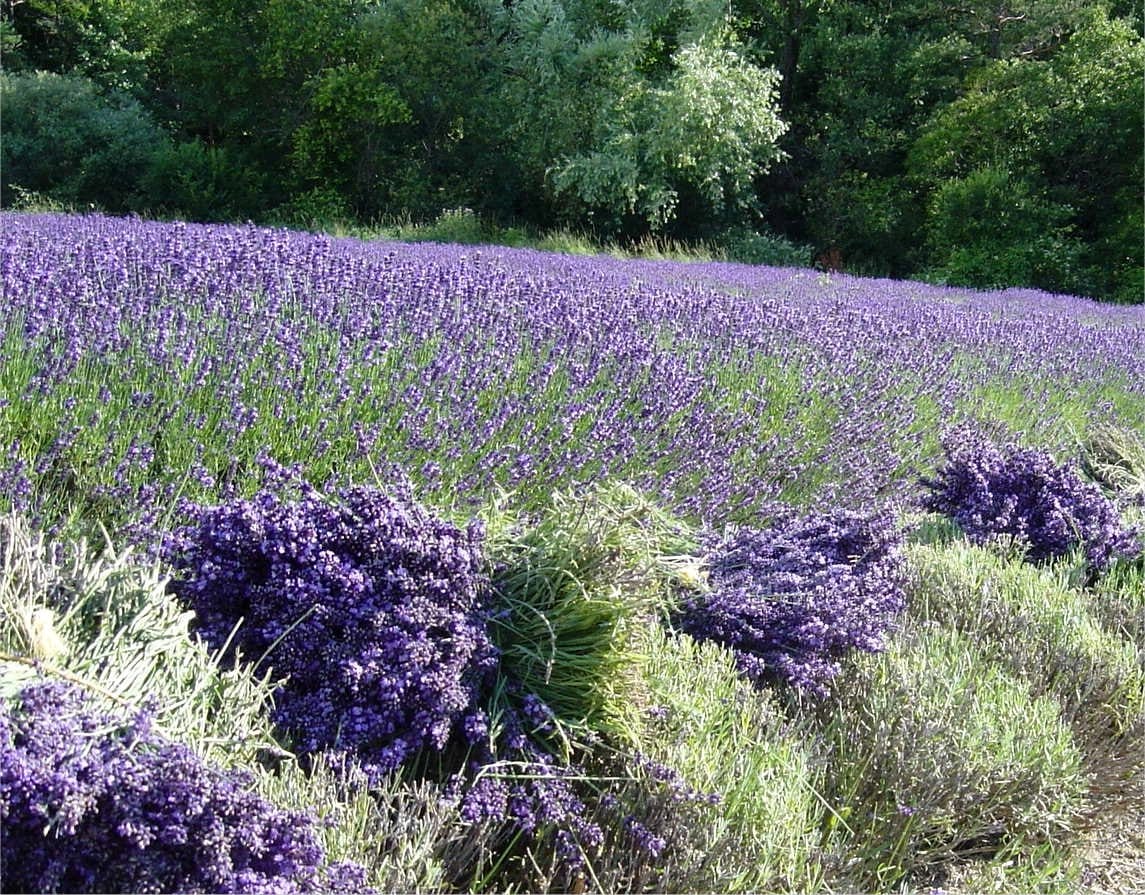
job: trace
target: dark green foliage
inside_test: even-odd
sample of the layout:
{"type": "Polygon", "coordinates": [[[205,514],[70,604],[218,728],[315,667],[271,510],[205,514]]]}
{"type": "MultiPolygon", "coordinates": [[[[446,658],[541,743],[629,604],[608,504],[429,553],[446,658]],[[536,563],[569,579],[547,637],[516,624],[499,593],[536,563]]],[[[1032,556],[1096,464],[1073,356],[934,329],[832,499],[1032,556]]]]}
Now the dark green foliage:
{"type": "Polygon", "coordinates": [[[381,185],[384,155],[379,145],[378,134],[389,126],[408,122],[411,117],[410,111],[395,90],[381,79],[377,73],[356,63],[348,63],[325,68],[307,82],[310,93],[306,120],[292,135],[293,157],[296,165],[306,172],[305,180],[332,185],[343,194],[361,203],[381,185]]]}
{"type": "Polygon", "coordinates": [[[379,177],[372,190],[350,197],[356,212],[368,218],[383,214],[424,221],[434,219],[448,209],[468,207],[485,217],[506,220],[516,217],[529,198],[521,194],[520,171],[506,156],[513,139],[505,130],[517,110],[500,103],[497,84],[504,76],[503,57],[490,19],[492,4],[477,0],[394,0],[383,5],[375,4],[361,21],[353,41],[369,48],[371,67],[400,103],[385,126],[369,129],[370,153],[363,158],[376,164],[379,177]]]}
{"type": "Polygon", "coordinates": [[[1027,182],[1013,178],[1001,168],[982,168],[962,178],[945,181],[936,192],[929,213],[929,247],[933,265],[928,276],[935,281],[964,286],[993,287],[1022,284],[1065,293],[1084,291],[1085,279],[1081,269],[1084,247],[1069,222],[1073,210],[1033,194],[1027,182]]]}
{"type": "Polygon", "coordinates": [[[141,183],[144,201],[148,211],[198,221],[225,221],[254,217],[260,212],[262,178],[259,172],[235,157],[234,153],[224,146],[210,146],[197,139],[182,143],[165,145],[154,155],[141,183]]]}
{"type": "Polygon", "coordinates": [[[434,220],[450,209],[468,208],[488,232],[571,230],[625,245],[655,233],[685,245],[713,242],[734,260],[807,265],[813,257],[829,269],[975,285],[1032,286],[1124,302],[1145,301],[1142,80],[1145,63],[1139,15],[1128,3],[1073,0],[1014,0],[1002,5],[929,0],[672,0],[618,4],[593,0],[327,0],[1,0],[0,42],[8,72],[43,70],[88,78],[102,89],[125,89],[174,135],[177,146],[162,153],[137,200],[76,189],[69,172],[46,175],[33,190],[50,200],[219,220],[243,218],[323,227],[434,220]],[[807,251],[759,241],[760,213],[766,229],[807,251]]]}
{"type": "Polygon", "coordinates": [[[92,204],[109,211],[125,211],[137,207],[141,174],[167,138],[139,102],[120,92],[101,93],[93,82],[85,77],[41,72],[15,75],[0,74],[0,97],[3,107],[3,140],[0,144],[0,167],[3,173],[3,205],[11,204],[19,189],[37,193],[53,200],[79,206],[92,204]]]}
{"type": "Polygon", "coordinates": [[[926,274],[957,283],[1042,286],[1124,301],[1142,300],[1141,182],[1142,136],[1140,85],[1145,69],[1138,26],[1105,5],[1054,0],[1021,0],[998,7],[919,0],[904,3],[816,2],[809,0],[758,0],[736,4],[752,23],[759,51],[785,74],[783,113],[792,128],[783,145],[791,160],[765,183],[768,221],[788,235],[812,241],[820,252],[831,250],[847,270],[901,276],[926,274]],[[996,171],[1011,183],[997,196],[1037,219],[1026,228],[1008,223],[993,234],[979,233],[975,237],[999,243],[991,253],[972,248],[952,259],[944,227],[954,184],[982,169],[996,171]],[[1040,234],[1034,245],[1022,245],[1027,230],[1040,234]]]}
{"type": "Polygon", "coordinates": [[[716,240],[716,244],[725,252],[729,260],[742,263],[757,265],[803,267],[810,267],[813,261],[811,249],[805,245],[799,245],[783,237],[770,232],[764,232],[746,227],[738,227],[725,232],[716,240]]]}
{"type": "Polygon", "coordinates": [[[1020,284],[1140,302],[1142,298],[1142,159],[1145,143],[1141,82],[1145,67],[1145,44],[1126,20],[1112,20],[1099,9],[1088,12],[1056,55],[1026,56],[992,64],[978,71],[961,97],[937,110],[921,130],[910,153],[909,166],[916,183],[933,196],[928,222],[932,265],[953,280],[975,285],[1020,284]],[[997,222],[972,234],[964,257],[955,257],[954,246],[964,234],[950,231],[951,218],[976,211],[997,222]],[[973,245],[994,242],[995,258],[973,245]]]}
{"type": "Polygon", "coordinates": [[[154,20],[158,0],[2,0],[0,27],[5,69],[11,72],[49,71],[67,74],[84,74],[104,88],[120,88],[140,95],[148,79],[154,20]]]}

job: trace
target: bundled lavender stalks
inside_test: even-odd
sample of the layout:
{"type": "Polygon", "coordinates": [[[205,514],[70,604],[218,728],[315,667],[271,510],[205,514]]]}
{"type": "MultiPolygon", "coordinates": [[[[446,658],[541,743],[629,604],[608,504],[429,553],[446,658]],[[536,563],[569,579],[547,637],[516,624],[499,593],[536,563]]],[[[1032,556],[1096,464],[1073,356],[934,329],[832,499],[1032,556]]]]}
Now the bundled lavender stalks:
{"type": "Polygon", "coordinates": [[[424,748],[442,751],[458,724],[465,725],[482,678],[496,668],[496,652],[487,634],[480,601],[482,531],[475,525],[463,530],[435,517],[422,507],[369,488],[349,488],[330,501],[308,489],[299,500],[285,501],[266,489],[255,497],[199,510],[197,522],[183,529],[173,541],[171,555],[179,575],[171,587],[197,614],[200,635],[216,649],[227,645],[230,655],[267,663],[284,682],[276,696],[275,721],[289,733],[302,756],[321,750],[354,756],[373,780],[397,768],[424,748]]]}
{"type": "Polygon", "coordinates": [[[1048,452],[1010,444],[1000,448],[980,434],[964,429],[954,431],[944,444],[945,462],[934,479],[922,480],[929,492],[922,501],[924,507],[952,518],[973,542],[980,544],[1003,534],[1020,540],[1026,547],[1025,559],[1035,563],[1066,555],[1080,546],[1090,567],[1097,573],[1107,568],[1116,557],[1138,555],[1142,548],[1135,532],[1123,524],[1116,508],[1097,486],[1084,480],[1074,464],[1058,465],[1048,452]]]}
{"type": "Polygon", "coordinates": [[[24,688],[12,706],[0,703],[0,770],[3,834],[0,838],[0,873],[5,891],[48,892],[362,892],[366,876],[361,866],[346,864],[326,866],[312,818],[280,810],[250,791],[249,778],[209,766],[186,746],[165,740],[151,730],[146,712],[124,722],[93,707],[77,686],[59,683],[35,683],[24,688]]]}
{"type": "Polygon", "coordinates": [[[525,694],[518,709],[507,703],[500,704],[496,730],[470,723],[466,732],[472,746],[466,767],[451,780],[450,789],[459,804],[461,818],[472,824],[503,825],[513,839],[523,833],[527,843],[534,844],[550,835],[557,855],[567,868],[578,869],[584,867],[586,852],[603,842],[603,830],[588,818],[589,808],[577,792],[575,783],[585,775],[581,769],[558,761],[545,746],[554,733],[557,722],[551,709],[533,694],[525,694]]]}
{"type": "Polygon", "coordinates": [[[846,509],[781,520],[769,530],[737,529],[710,542],[707,558],[711,591],[686,599],[679,615],[680,628],[697,639],[717,641],[733,649],[740,672],[757,683],[776,678],[816,693],[824,692],[824,683],[839,672],[839,659],[851,649],[873,652],[882,649],[884,637],[905,605],[902,536],[889,514],[868,515],[846,509]]]}

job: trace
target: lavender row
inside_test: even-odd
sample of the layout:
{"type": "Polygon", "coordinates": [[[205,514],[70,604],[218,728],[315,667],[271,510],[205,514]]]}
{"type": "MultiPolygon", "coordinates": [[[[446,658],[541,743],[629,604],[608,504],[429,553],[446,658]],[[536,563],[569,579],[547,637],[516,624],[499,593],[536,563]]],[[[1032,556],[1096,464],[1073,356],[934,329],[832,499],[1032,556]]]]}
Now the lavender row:
{"type": "Polygon", "coordinates": [[[478,503],[498,486],[546,493],[556,486],[623,476],[685,515],[713,523],[745,518],[774,500],[862,504],[877,498],[902,497],[938,454],[938,432],[967,417],[998,417],[1061,446],[1064,427],[1098,417],[1138,426],[1145,420],[1145,312],[1030,292],[970,293],[910,283],[823,276],[802,270],[570,257],[517,249],[376,243],[261,228],[156,223],[99,217],[5,215],[0,243],[4,333],[0,420],[8,445],[0,486],[16,504],[83,502],[95,511],[132,505],[154,517],[177,493],[209,500],[249,484],[260,452],[307,465],[312,480],[369,478],[393,464],[409,472],[434,503],[478,503]]]}

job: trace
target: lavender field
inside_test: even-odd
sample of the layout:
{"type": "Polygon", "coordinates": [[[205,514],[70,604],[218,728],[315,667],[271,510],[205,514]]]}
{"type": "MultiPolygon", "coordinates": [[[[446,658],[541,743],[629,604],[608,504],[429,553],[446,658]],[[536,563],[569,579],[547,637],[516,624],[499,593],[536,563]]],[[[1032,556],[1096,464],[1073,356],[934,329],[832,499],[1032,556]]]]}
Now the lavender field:
{"type": "MultiPolygon", "coordinates": [[[[168,856],[159,890],[262,891],[289,865],[288,890],[804,891],[911,890],[1071,891],[1094,880],[1078,846],[1098,807],[1131,808],[1145,734],[1145,576],[1135,522],[1145,515],[1145,310],[1023,290],[987,293],[794,269],[572,256],[509,248],[360,241],[292,231],[86,216],[0,215],[0,504],[5,562],[0,690],[20,705],[0,716],[5,762],[25,747],[38,757],[11,761],[9,814],[52,872],[21,879],[26,892],[140,885],[145,876],[99,877],[100,847],[186,847],[187,833],[138,834],[141,816],[184,831],[190,821],[102,791],[88,800],[127,818],[94,823],[68,877],[39,837],[49,825],[39,787],[71,716],[89,734],[110,722],[58,682],[87,682],[103,708],[150,705],[159,732],[179,741],[180,793],[199,790],[234,861],[168,856]],[[285,810],[325,813],[330,822],[282,843],[256,824],[285,810]],[[194,763],[261,769],[247,789],[194,763]]],[[[105,777],[168,747],[147,728],[102,750],[105,777]]]]}
{"type": "Polygon", "coordinates": [[[199,497],[249,485],[253,457],[266,450],[282,463],[301,462],[315,481],[403,469],[431,503],[478,504],[501,486],[529,496],[610,478],[624,478],[691,520],[744,520],[772,501],[856,504],[909,497],[912,478],[933,468],[940,433],[965,418],[1017,429],[1035,443],[1062,450],[1094,420],[1145,426],[1145,311],[1029,292],[985,294],[787,269],[567,257],[491,247],[373,244],[284,231],[155,223],[95,217],[8,216],[3,225],[4,333],[3,413],[5,489],[23,508],[71,498],[155,515],[178,494],[199,497]]]}

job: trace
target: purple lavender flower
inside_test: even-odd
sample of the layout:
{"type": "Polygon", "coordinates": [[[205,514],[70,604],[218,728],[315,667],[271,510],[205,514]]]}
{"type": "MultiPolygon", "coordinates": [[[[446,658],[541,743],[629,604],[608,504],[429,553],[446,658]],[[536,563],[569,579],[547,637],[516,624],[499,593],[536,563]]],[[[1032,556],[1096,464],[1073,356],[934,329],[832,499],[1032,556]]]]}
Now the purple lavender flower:
{"type": "Polygon", "coordinates": [[[363,892],[366,872],[355,864],[326,865],[312,817],[281,811],[251,792],[249,778],[208,765],[190,749],[154,734],[146,712],[125,720],[96,709],[77,686],[59,683],[37,683],[25,687],[12,705],[0,703],[0,799],[3,834],[0,838],[0,871],[5,891],[52,892],[363,892]]]}
{"type": "Polygon", "coordinates": [[[178,573],[171,590],[196,611],[198,633],[215,649],[228,645],[228,655],[269,666],[285,681],[277,691],[274,718],[304,756],[324,749],[353,755],[374,779],[397,768],[422,749],[442,751],[459,724],[471,739],[478,737],[485,720],[472,715],[478,686],[497,663],[482,609],[482,531],[476,524],[463,530],[437,518],[418,505],[393,498],[376,489],[349,488],[330,501],[311,490],[295,501],[285,500],[269,489],[252,498],[198,509],[196,521],[173,537],[169,554],[178,573]]]}
{"type": "Polygon", "coordinates": [[[1013,536],[1025,546],[1025,558],[1034,563],[1063,556],[1080,546],[1084,551],[1088,565],[1095,574],[1105,569],[1118,557],[1133,557],[1143,552],[1138,533],[1123,524],[1116,508],[1096,484],[1085,481],[1074,464],[1059,465],[1049,452],[1008,444],[1001,448],[976,431],[962,427],[950,433],[945,444],[945,462],[934,479],[922,479],[929,492],[921,501],[925,508],[951,517],[973,542],[981,543],[1000,535],[1013,536]]]}
{"type": "Polygon", "coordinates": [[[888,513],[871,515],[845,510],[800,517],[790,515],[767,530],[735,529],[723,536],[709,538],[707,559],[711,591],[685,599],[678,616],[680,628],[698,639],[720,642],[734,651],[739,671],[755,682],[778,678],[813,692],[823,693],[825,682],[839,671],[839,659],[852,649],[870,652],[882,649],[884,637],[905,605],[902,536],[888,513]]]}
{"type": "Polygon", "coordinates": [[[556,757],[549,739],[553,736],[553,711],[533,694],[523,692],[518,682],[507,678],[500,681],[500,696],[494,696],[498,721],[494,735],[480,741],[469,739],[468,761],[452,778],[449,787],[459,806],[461,817],[469,823],[497,825],[533,844],[551,839],[563,861],[572,868],[584,866],[585,852],[603,840],[603,830],[589,818],[590,810],[578,789],[578,782],[587,777],[583,770],[556,757]],[[514,699],[504,699],[510,691],[514,699]]]}
{"type": "Polygon", "coordinates": [[[504,248],[382,244],[257,228],[153,223],[96,216],[5,215],[0,219],[1,351],[17,359],[0,395],[0,423],[21,445],[0,461],[0,501],[54,516],[98,488],[101,513],[161,517],[182,488],[204,503],[247,492],[256,484],[242,461],[269,447],[285,462],[303,461],[312,480],[370,480],[372,463],[399,463],[443,501],[479,504],[499,487],[512,487],[525,498],[603,478],[624,478],[688,518],[718,523],[749,520],[773,500],[861,505],[873,498],[908,496],[936,449],[930,433],[957,423],[996,386],[1019,398],[1041,444],[1065,446],[1053,407],[1064,390],[1102,418],[1140,416],[1145,389],[1145,317],[1141,311],[1021,290],[990,294],[837,275],[827,284],[807,272],[743,266],[577,258],[504,248]],[[1097,402],[1110,386],[1127,396],[1118,412],[1097,402]],[[154,456],[124,462],[132,444],[154,456]]]}

